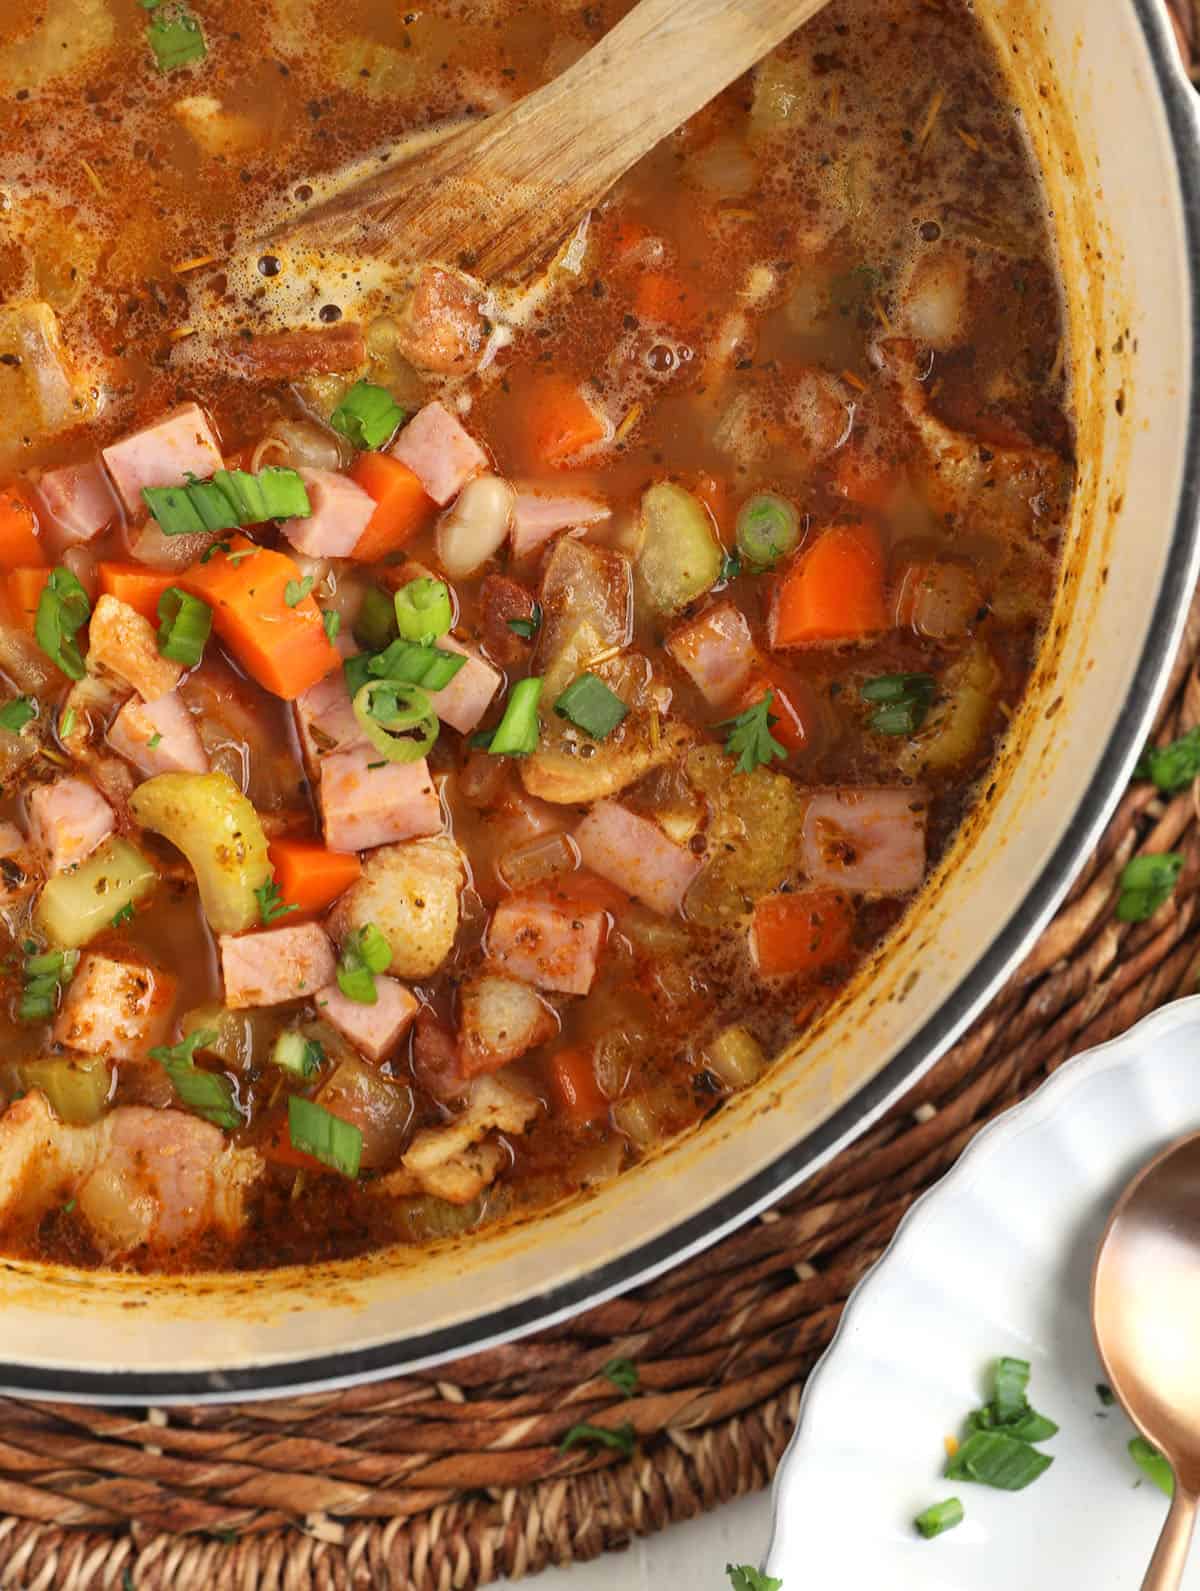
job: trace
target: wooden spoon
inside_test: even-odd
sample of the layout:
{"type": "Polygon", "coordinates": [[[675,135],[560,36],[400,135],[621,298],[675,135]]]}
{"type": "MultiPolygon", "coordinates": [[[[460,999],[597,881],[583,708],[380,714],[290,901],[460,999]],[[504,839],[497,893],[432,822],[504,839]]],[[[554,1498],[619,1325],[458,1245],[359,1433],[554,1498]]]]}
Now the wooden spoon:
{"type": "Polygon", "coordinates": [[[403,160],[321,202],[274,234],[272,242],[334,248],[406,264],[432,260],[458,265],[486,279],[523,273],[540,262],[627,169],[824,6],[829,0],[643,0],[567,72],[496,115],[471,123],[410,162],[403,160]]]}
{"type": "Polygon", "coordinates": [[[1173,1501],[1143,1585],[1143,1591],[1175,1591],[1181,1583],[1195,1525],[1200,1487],[1200,1134],[1193,1134],[1166,1149],[1133,1179],[1118,1202],[1098,1251],[1093,1278],[1093,1322],[1100,1356],[1113,1392],[1141,1432],[1167,1458],[1175,1478],[1173,1501]]]}

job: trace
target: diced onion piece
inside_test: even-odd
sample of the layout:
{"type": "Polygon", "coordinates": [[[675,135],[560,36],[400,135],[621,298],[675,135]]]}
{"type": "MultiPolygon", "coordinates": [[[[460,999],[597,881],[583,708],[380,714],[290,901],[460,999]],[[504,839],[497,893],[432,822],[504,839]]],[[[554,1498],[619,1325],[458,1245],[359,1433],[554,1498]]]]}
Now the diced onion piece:
{"type": "Polygon", "coordinates": [[[83,945],[113,923],[115,916],[147,895],[157,882],[157,871],[135,847],[124,839],[112,839],[76,868],[55,875],[44,885],[34,913],[34,925],[53,945],[76,948],[83,945]]]}
{"type": "Polygon", "coordinates": [[[436,552],[441,566],[452,579],[467,578],[476,574],[500,549],[508,533],[516,494],[509,482],[492,475],[483,475],[469,482],[464,488],[451,509],[442,517],[436,532],[436,552]]]}
{"type": "Polygon", "coordinates": [[[19,1087],[27,1092],[36,1089],[42,1091],[59,1120],[74,1125],[90,1125],[103,1115],[112,1090],[112,1075],[107,1061],[100,1058],[72,1058],[54,1057],[13,1063],[11,1070],[19,1087]]]}
{"type": "Polygon", "coordinates": [[[505,883],[514,890],[526,887],[554,875],[573,871],[579,866],[579,852],[572,839],[563,832],[539,836],[501,858],[497,868],[505,883]]]}
{"type": "Polygon", "coordinates": [[[651,1148],[661,1140],[660,1128],[647,1100],[644,1095],[634,1095],[615,1104],[612,1110],[612,1118],[617,1129],[642,1149],[651,1148]]]}
{"type": "Polygon", "coordinates": [[[724,1029],[703,1048],[702,1057],[707,1067],[730,1086],[736,1088],[747,1087],[758,1079],[766,1069],[767,1061],[761,1046],[745,1027],[735,1024],[724,1029]]]}

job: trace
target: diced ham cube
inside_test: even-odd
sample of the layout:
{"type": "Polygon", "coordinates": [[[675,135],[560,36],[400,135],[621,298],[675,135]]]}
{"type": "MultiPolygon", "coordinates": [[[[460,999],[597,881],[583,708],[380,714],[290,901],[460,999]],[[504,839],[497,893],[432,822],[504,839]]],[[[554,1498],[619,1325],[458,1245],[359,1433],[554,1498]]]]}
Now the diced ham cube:
{"type": "Polygon", "coordinates": [[[745,686],[756,663],[758,656],[745,615],[730,602],[722,602],[673,631],[666,641],[666,648],[674,660],[689,676],[710,704],[720,707],[732,701],[745,686]]]}
{"type": "Polygon", "coordinates": [[[310,998],[335,978],[336,964],[332,947],[322,928],[313,922],[236,936],[221,935],[219,943],[226,1006],[235,1009],[272,1005],[302,998],[310,998]]]}
{"type": "Polygon", "coordinates": [[[419,1011],[419,1002],[401,982],[386,975],[375,975],[376,1000],[375,1004],[365,1004],[349,999],[334,982],[318,994],[316,1003],[321,1016],[335,1027],[364,1055],[373,1062],[379,1063],[392,1053],[419,1011]]]}
{"type": "Polygon", "coordinates": [[[310,516],[291,518],[283,522],[283,533],[296,549],[314,558],[345,557],[349,555],[375,511],[376,502],[366,491],[347,476],[329,470],[302,468],[299,472],[307,488],[312,511],[310,516]]]}
{"type": "Polygon", "coordinates": [[[488,467],[487,456],[458,420],[438,401],[423,406],[403,430],[390,452],[417,476],[428,495],[442,507],[450,502],[470,479],[488,467]]]}
{"type": "Polygon", "coordinates": [[[918,789],[849,788],[815,792],[808,803],[802,836],[802,865],[811,883],[855,891],[901,894],[916,890],[924,879],[927,801],[918,789]]]}
{"type": "Polygon", "coordinates": [[[107,739],[112,748],[125,757],[146,777],[168,772],[209,772],[209,760],[190,712],[177,693],[172,692],[148,704],[133,697],[121,708],[109,728],[107,739]]]}
{"type": "Polygon", "coordinates": [[[37,489],[59,549],[91,541],[113,521],[119,510],[107,477],[98,461],[64,466],[43,475],[37,489]]]}
{"type": "Polygon", "coordinates": [[[690,885],[703,865],[703,859],[669,839],[656,822],[634,813],[611,799],[596,803],[573,833],[584,865],[664,916],[677,912],[690,885]]]}
{"type": "Polygon", "coordinates": [[[352,711],[352,703],[342,669],[336,669],[299,695],[294,704],[297,727],[308,764],[314,776],[321,759],[340,751],[346,751],[369,744],[352,711]]]}
{"type": "Polygon", "coordinates": [[[69,985],[54,1025],[54,1037],[57,1042],[85,1053],[120,1060],[135,1060],[164,1040],[175,999],[176,979],[144,963],[117,960],[93,951],[83,955],[69,985]]]}
{"type": "Polygon", "coordinates": [[[541,493],[535,488],[527,486],[518,490],[512,513],[511,549],[513,558],[518,561],[528,557],[559,531],[584,527],[604,521],[611,516],[611,508],[600,499],[584,495],[541,493]]]}
{"type": "Polygon", "coordinates": [[[586,994],[592,986],[607,930],[606,912],[556,897],[551,891],[530,891],[508,897],[494,912],[487,933],[487,951],[492,960],[514,977],[542,988],[572,994],[586,994]]]}
{"type": "Polygon", "coordinates": [[[447,634],[436,642],[439,648],[464,656],[468,660],[446,687],[430,693],[430,698],[439,719],[461,733],[469,733],[477,727],[503,680],[501,673],[470,648],[458,642],[447,634]]]}
{"type": "Polygon", "coordinates": [[[144,617],[129,605],[106,593],[101,596],[93,612],[89,626],[87,662],[89,671],[119,679],[138,692],[149,703],[174,690],[182,677],[183,670],[180,664],[159,654],[154,627],[144,617]]]}
{"type": "Polygon", "coordinates": [[[67,776],[52,783],[35,787],[27,798],[31,840],[45,860],[47,873],[54,874],[80,863],[115,831],[114,811],[88,780],[77,776],[67,776]]]}
{"type": "Polygon", "coordinates": [[[468,981],[461,990],[461,1071],[468,1078],[498,1069],[546,1041],[560,1030],[557,1015],[527,983],[489,973],[468,981]]]}
{"type": "Polygon", "coordinates": [[[143,488],[181,485],[189,473],[201,479],[211,477],[224,463],[218,442],[204,413],[196,403],[187,403],[169,413],[153,424],[103,449],[103,458],[111,478],[129,515],[140,520],[146,511],[141,492],[143,488]]]}
{"type": "Polygon", "coordinates": [[[320,800],[327,846],[338,851],[356,851],[441,832],[443,825],[440,800],[425,759],[405,764],[386,762],[370,745],[323,758],[320,770],[320,800]]]}

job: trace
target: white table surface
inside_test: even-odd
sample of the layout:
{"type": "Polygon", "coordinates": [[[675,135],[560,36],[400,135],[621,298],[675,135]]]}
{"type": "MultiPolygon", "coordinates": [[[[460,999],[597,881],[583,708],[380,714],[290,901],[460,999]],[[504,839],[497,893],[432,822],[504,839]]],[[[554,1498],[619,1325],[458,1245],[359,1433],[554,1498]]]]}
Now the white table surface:
{"type": "Polygon", "coordinates": [[[724,1573],[726,1562],[759,1564],[766,1550],[770,1524],[770,1491],[762,1491],[635,1543],[625,1552],[606,1554],[594,1562],[549,1570],[528,1582],[531,1591],[649,1591],[729,1591],[729,1582],[724,1573]]]}

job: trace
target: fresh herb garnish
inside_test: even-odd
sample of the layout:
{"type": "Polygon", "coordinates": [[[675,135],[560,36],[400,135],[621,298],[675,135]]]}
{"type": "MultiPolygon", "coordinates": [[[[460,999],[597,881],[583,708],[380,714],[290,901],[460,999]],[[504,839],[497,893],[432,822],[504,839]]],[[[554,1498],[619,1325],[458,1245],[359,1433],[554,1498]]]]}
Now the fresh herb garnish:
{"type": "Polygon", "coordinates": [[[1184,857],[1178,853],[1154,853],[1133,858],[1123,869],[1119,881],[1120,892],[1115,915],[1120,922],[1135,923],[1149,919],[1170,897],[1184,865],[1184,857]]]}
{"type": "Polygon", "coordinates": [[[79,680],[84,677],[85,667],[75,636],[88,621],[91,611],[86,592],[76,577],[67,568],[54,568],[40,596],[35,619],[35,638],[43,651],[70,679],[79,680]]]}
{"type": "Polygon", "coordinates": [[[156,731],[147,742],[147,748],[151,750],[156,749],[162,740],[162,736],[161,732],[156,731]]]}
{"type": "Polygon", "coordinates": [[[543,681],[537,675],[520,680],[513,688],[501,720],[493,731],[482,731],[472,736],[471,745],[487,750],[492,755],[526,756],[533,753],[537,746],[539,730],[538,707],[543,681]]]}
{"type": "MultiPolygon", "coordinates": [[[[160,72],[166,73],[206,57],[207,47],[200,23],[182,4],[167,13],[152,16],[147,27],[147,36],[160,72]]],[[[157,2],[152,9],[158,11],[157,2]]]]}
{"type": "Polygon", "coordinates": [[[726,1563],[726,1572],[733,1591],[782,1591],[783,1583],[781,1579],[767,1575],[753,1566],[747,1565],[734,1565],[726,1563]]]}
{"type": "Polygon", "coordinates": [[[779,721],[769,710],[775,693],[768,689],[760,700],[733,719],[719,724],[716,728],[729,730],[724,747],[726,754],[737,759],[737,772],[751,774],[759,765],[769,765],[773,759],[786,759],[787,751],[771,734],[772,727],[779,721]]]}
{"type": "Polygon", "coordinates": [[[876,733],[892,736],[908,735],[916,732],[925,720],[936,689],[936,682],[932,676],[925,674],[899,674],[878,677],[865,682],[859,691],[864,700],[878,706],[868,719],[868,726],[876,733]]]}
{"type": "Polygon", "coordinates": [[[196,1066],[194,1056],[197,1049],[204,1048],[216,1042],[219,1036],[215,1030],[199,1028],[172,1046],[160,1046],[150,1049],[149,1056],[163,1065],[182,1103],[199,1115],[221,1128],[231,1130],[243,1125],[243,1117],[236,1103],[232,1084],[229,1078],[221,1074],[205,1071],[196,1066]]]}
{"type": "Polygon", "coordinates": [[[269,466],[254,474],[241,470],[220,470],[207,480],[190,477],[182,486],[142,488],[143,500],[164,533],[168,536],[219,532],[278,519],[309,516],[312,511],[306,487],[297,470],[281,466],[269,466]]]}
{"type": "Polygon", "coordinates": [[[294,609],[312,590],[316,580],[311,574],[298,581],[292,579],[286,582],[284,592],[285,605],[294,609]]]}
{"type": "Polygon", "coordinates": [[[333,610],[322,610],[322,620],[327,638],[331,643],[336,640],[340,630],[341,622],[341,617],[339,613],[333,610]]]}
{"type": "Polygon", "coordinates": [[[1163,794],[1174,795],[1200,777],[1200,725],[1181,736],[1163,747],[1147,747],[1134,770],[1133,778],[1150,779],[1163,794]]]}
{"type": "Polygon", "coordinates": [[[636,1434],[632,1425],[627,1422],[616,1428],[606,1428],[587,1422],[580,1422],[569,1429],[559,1445],[560,1451],[565,1452],[576,1446],[582,1445],[603,1446],[628,1456],[633,1453],[636,1441],[636,1434]]]}
{"type": "Polygon", "coordinates": [[[129,902],[117,911],[111,920],[111,927],[118,928],[134,920],[135,912],[133,903],[129,902]]]}
{"type": "Polygon", "coordinates": [[[965,1516],[965,1511],[960,1500],[956,1498],[949,1498],[926,1509],[913,1520],[914,1526],[918,1533],[926,1539],[933,1539],[961,1524],[965,1516]]]}
{"type": "Polygon", "coordinates": [[[965,1439],[945,1465],[943,1473],[947,1479],[964,1480],[1004,1490],[1020,1490],[1030,1484],[1050,1466],[1054,1459],[1032,1446],[1056,1435],[1059,1426],[1032,1408],[1026,1396],[1030,1375],[1029,1362],[1010,1357],[1001,1357],[992,1366],[992,1398],[967,1418],[965,1439]]]}
{"type": "Polygon", "coordinates": [[[639,1375],[636,1365],[629,1358],[619,1358],[611,1361],[603,1367],[602,1375],[626,1396],[631,1396],[639,1387],[639,1375]]]}
{"type": "Polygon", "coordinates": [[[349,1178],[358,1177],[364,1136],[358,1127],[337,1117],[320,1105],[299,1095],[292,1095],[288,1102],[289,1139],[294,1148],[308,1154],[349,1178]]]}
{"type": "Polygon", "coordinates": [[[274,1064],[305,1078],[309,1078],[318,1072],[325,1059],[325,1051],[319,1041],[305,1038],[303,1034],[292,1028],[279,1033],[270,1056],[274,1064]]]}
{"type": "Polygon", "coordinates": [[[738,578],[742,572],[742,559],[737,552],[731,553],[727,552],[724,556],[719,575],[719,583],[728,583],[738,578]]]}
{"type": "Polygon", "coordinates": [[[507,621],[507,627],[514,633],[526,640],[533,640],[536,636],[541,627],[543,619],[543,610],[541,604],[535,601],[529,617],[512,618],[507,621]]]}
{"type": "Polygon", "coordinates": [[[1097,1383],[1095,1389],[1098,1400],[1104,1409],[1110,1408],[1116,1403],[1115,1395],[1110,1386],[1104,1383],[1097,1383]]]}
{"type": "Polygon", "coordinates": [[[208,604],[177,587],[169,587],[160,596],[157,606],[159,622],[157,645],[161,656],[193,669],[200,663],[212,628],[212,610],[208,604]]]}
{"type": "Polygon", "coordinates": [[[229,541],[221,540],[210,545],[201,555],[199,561],[201,565],[206,565],[215,556],[219,553],[229,554],[232,550],[232,545],[229,541]]]}
{"type": "Polygon", "coordinates": [[[774,494],[761,494],[748,500],[739,511],[736,524],[736,541],[738,550],[747,563],[759,570],[770,568],[796,547],[800,536],[800,523],[796,511],[788,501],[774,494]]]}
{"type": "Polygon", "coordinates": [[[449,631],[453,621],[453,610],[449,589],[443,581],[428,577],[422,577],[408,582],[395,593],[394,606],[397,629],[402,640],[423,645],[430,645],[449,631]]]}
{"type": "Polygon", "coordinates": [[[424,689],[393,678],[369,679],[354,692],[352,707],[356,721],[374,748],[390,762],[405,764],[417,761],[431,749],[438,736],[440,725],[428,693],[424,689]]]}
{"type": "Polygon", "coordinates": [[[377,449],[390,438],[406,417],[405,412],[395,401],[388,390],[360,379],[346,394],[331,415],[330,422],[333,429],[363,449],[377,449]]]}
{"type": "Polygon", "coordinates": [[[60,738],[65,739],[70,737],[75,727],[77,720],[77,715],[74,707],[68,707],[60,720],[59,731],[60,738]]]}
{"type": "Polygon", "coordinates": [[[1170,1499],[1174,1494],[1174,1476],[1170,1465],[1163,1455],[1142,1436],[1137,1435],[1128,1443],[1128,1451],[1134,1462],[1146,1477],[1170,1499]]]}
{"type": "Polygon", "coordinates": [[[27,697],[19,697],[0,707],[0,727],[12,734],[20,734],[24,727],[38,716],[38,706],[34,699],[27,697]]]}
{"type": "Polygon", "coordinates": [[[289,913],[299,909],[293,904],[283,904],[282,899],[281,888],[273,878],[268,878],[262,885],[256,888],[254,892],[259,908],[261,920],[264,926],[268,926],[289,913]]]}
{"type": "Polygon", "coordinates": [[[574,679],[554,703],[554,712],[569,721],[595,741],[602,741],[626,718],[629,708],[596,674],[585,673],[574,679]]]}
{"type": "Polygon", "coordinates": [[[17,1013],[20,1022],[35,1022],[47,1020],[55,1013],[60,988],[70,980],[78,963],[79,955],[78,950],[58,950],[38,953],[36,942],[26,940],[24,948],[26,953],[22,968],[23,986],[17,1013]]]}
{"type": "Polygon", "coordinates": [[[337,974],[338,987],[347,998],[362,1004],[375,1004],[378,998],[375,983],[375,974],[383,973],[390,964],[392,956],[391,948],[386,938],[373,922],[351,932],[343,943],[337,974]]]}

